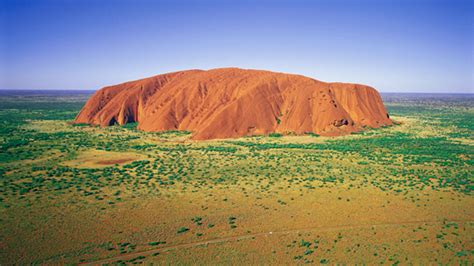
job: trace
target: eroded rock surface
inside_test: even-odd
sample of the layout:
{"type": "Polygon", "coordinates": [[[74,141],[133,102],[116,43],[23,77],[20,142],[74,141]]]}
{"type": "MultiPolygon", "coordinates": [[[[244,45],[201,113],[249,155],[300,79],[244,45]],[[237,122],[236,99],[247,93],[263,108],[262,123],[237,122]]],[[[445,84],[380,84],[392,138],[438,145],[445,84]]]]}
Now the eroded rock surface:
{"type": "Polygon", "coordinates": [[[302,134],[310,132],[322,135],[342,135],[361,130],[365,127],[374,128],[392,124],[379,94],[374,88],[364,85],[345,83],[326,83],[305,76],[257,70],[249,70],[234,68],[221,68],[206,71],[200,70],[190,70],[164,74],[103,88],[97,91],[87,102],[76,118],[74,123],[85,123],[103,126],[133,122],[138,122],[138,129],[146,131],[184,130],[193,131],[193,139],[231,138],[259,134],[266,134],[274,132],[302,134]]]}

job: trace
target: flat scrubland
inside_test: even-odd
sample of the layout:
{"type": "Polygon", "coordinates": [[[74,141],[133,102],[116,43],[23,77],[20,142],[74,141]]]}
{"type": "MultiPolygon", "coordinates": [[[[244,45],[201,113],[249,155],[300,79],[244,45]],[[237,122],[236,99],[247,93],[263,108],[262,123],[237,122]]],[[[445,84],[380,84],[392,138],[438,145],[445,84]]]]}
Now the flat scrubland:
{"type": "Polygon", "coordinates": [[[272,135],[209,141],[192,141],[190,132],[174,131],[147,133],[137,131],[135,124],[103,128],[69,124],[84,103],[84,96],[70,96],[14,97],[2,95],[0,102],[0,264],[53,264],[72,263],[113,264],[151,263],[158,264],[326,264],[345,263],[376,264],[454,264],[472,265],[474,261],[474,199],[473,195],[474,105],[472,99],[455,98],[444,101],[421,97],[417,99],[391,98],[386,103],[392,118],[400,124],[336,138],[313,135],[297,136],[272,135]]]}

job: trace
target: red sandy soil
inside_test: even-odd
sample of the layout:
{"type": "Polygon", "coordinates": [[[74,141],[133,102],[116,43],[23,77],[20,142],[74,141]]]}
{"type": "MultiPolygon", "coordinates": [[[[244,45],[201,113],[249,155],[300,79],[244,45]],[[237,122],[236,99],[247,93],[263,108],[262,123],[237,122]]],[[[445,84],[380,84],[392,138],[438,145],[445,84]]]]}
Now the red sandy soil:
{"type": "Polygon", "coordinates": [[[205,71],[201,70],[190,70],[164,74],[103,88],[95,93],[88,101],[75,119],[75,123],[83,123],[106,126],[131,122],[138,122],[138,129],[146,131],[184,130],[193,131],[193,139],[208,139],[240,137],[250,135],[267,134],[272,132],[302,134],[310,132],[330,136],[342,135],[361,130],[365,127],[375,128],[392,124],[379,94],[374,88],[364,85],[345,83],[326,83],[305,76],[257,70],[250,70],[234,68],[222,68],[205,71]]]}
{"type": "Polygon", "coordinates": [[[108,160],[105,160],[99,161],[96,163],[103,165],[108,165],[119,164],[129,162],[135,160],[131,158],[127,158],[125,159],[108,160]]]}

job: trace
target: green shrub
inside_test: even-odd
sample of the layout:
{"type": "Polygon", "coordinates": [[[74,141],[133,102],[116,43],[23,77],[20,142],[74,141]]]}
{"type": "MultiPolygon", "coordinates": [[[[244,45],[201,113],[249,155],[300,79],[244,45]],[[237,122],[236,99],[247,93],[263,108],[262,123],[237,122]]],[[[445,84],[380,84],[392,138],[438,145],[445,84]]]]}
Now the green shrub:
{"type": "Polygon", "coordinates": [[[155,241],[153,242],[149,242],[148,245],[152,246],[156,246],[161,244],[165,244],[167,242],[163,241],[155,241]]]}
{"type": "Polygon", "coordinates": [[[283,136],[283,134],[279,133],[271,133],[267,136],[269,137],[278,138],[283,136]]]}
{"type": "Polygon", "coordinates": [[[178,229],[177,232],[179,234],[189,231],[189,228],[183,227],[182,227],[178,229]]]}

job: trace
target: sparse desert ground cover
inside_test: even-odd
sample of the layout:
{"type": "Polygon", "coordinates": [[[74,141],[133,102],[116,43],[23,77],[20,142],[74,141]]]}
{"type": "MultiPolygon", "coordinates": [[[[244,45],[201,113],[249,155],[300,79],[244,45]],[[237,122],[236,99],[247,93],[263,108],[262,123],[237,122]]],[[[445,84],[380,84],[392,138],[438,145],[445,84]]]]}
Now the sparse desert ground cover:
{"type": "Polygon", "coordinates": [[[87,94],[67,94],[15,95],[0,94],[0,264],[60,263],[125,264],[139,263],[174,264],[276,263],[281,264],[325,263],[400,264],[459,264],[472,265],[474,261],[474,157],[474,99],[470,96],[441,97],[422,95],[384,95],[391,116],[399,125],[333,138],[312,135],[300,136],[262,136],[210,141],[193,141],[189,139],[192,133],[175,131],[148,133],[137,131],[134,124],[104,128],[69,124],[83,104],[87,94]]]}

